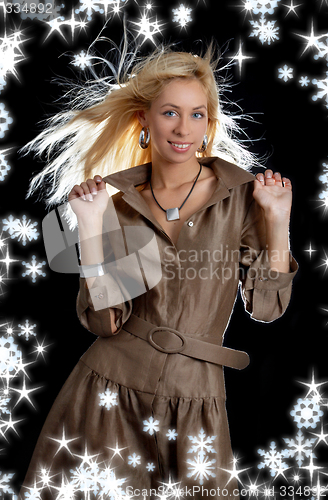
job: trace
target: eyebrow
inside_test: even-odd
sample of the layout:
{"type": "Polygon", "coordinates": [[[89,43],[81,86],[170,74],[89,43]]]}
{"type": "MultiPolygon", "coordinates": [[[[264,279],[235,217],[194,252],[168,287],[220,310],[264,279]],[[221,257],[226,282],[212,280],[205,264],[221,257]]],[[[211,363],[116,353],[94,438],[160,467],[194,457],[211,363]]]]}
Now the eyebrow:
{"type": "MultiPolygon", "coordinates": [[[[167,106],[174,107],[172,108],[180,109],[180,107],[174,104],[170,103],[167,103],[163,105],[162,104],[161,108],[167,106]]],[[[204,105],[200,105],[200,106],[192,108],[193,110],[197,110],[203,108],[207,109],[208,108],[204,105]]]]}

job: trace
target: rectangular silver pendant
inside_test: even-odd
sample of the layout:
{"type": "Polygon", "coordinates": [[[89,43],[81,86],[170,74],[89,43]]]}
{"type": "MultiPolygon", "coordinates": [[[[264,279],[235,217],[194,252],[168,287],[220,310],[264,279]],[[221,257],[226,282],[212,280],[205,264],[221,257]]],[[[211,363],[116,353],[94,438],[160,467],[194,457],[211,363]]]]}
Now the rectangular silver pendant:
{"type": "Polygon", "coordinates": [[[168,221],[178,220],[179,218],[179,211],[178,207],[174,207],[176,208],[171,208],[166,210],[166,216],[168,221]]]}

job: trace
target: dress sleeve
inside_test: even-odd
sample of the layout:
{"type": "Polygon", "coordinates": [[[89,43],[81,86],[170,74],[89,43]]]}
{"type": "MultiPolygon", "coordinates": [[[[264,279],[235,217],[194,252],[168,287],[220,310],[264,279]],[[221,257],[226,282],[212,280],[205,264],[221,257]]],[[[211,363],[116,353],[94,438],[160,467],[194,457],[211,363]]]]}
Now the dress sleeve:
{"type": "Polygon", "coordinates": [[[298,269],[298,265],[290,251],[289,254],[290,269],[288,273],[277,272],[271,269],[266,249],[266,242],[265,223],[263,211],[256,201],[253,200],[248,210],[244,223],[241,237],[240,260],[240,269],[241,291],[246,311],[250,313],[251,317],[256,320],[266,322],[270,322],[278,318],[283,315],[290,301],[292,285],[292,281],[298,269]]]}
{"type": "Polygon", "coordinates": [[[124,246],[121,240],[121,231],[115,231],[111,243],[104,232],[103,234],[104,259],[106,273],[102,276],[97,277],[89,289],[86,278],[80,278],[80,285],[76,303],[77,315],[82,325],[91,332],[99,336],[105,337],[117,334],[131,315],[133,307],[131,289],[131,277],[127,284],[120,262],[124,265],[125,262],[123,250],[124,246]],[[112,332],[111,324],[110,309],[114,309],[117,330],[112,332]],[[115,245],[117,248],[114,252],[115,245]]]}
{"type": "Polygon", "coordinates": [[[76,305],[78,318],[83,326],[94,334],[104,337],[115,335],[122,329],[123,325],[128,319],[132,312],[132,299],[125,297],[116,280],[109,273],[96,278],[90,290],[85,278],[80,278],[80,285],[76,305]],[[117,329],[113,334],[111,326],[110,309],[114,309],[116,327],[117,325],[117,329]]]}

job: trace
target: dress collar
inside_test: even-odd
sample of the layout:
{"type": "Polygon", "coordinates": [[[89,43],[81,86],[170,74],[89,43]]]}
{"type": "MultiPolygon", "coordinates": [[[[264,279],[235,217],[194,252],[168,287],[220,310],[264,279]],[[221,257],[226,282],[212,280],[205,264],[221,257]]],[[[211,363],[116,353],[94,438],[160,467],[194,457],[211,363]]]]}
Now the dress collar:
{"type": "MultiPolygon", "coordinates": [[[[163,229],[154,216],[145,200],[135,186],[142,184],[150,180],[151,172],[151,162],[147,163],[111,174],[103,178],[104,181],[124,193],[122,197],[129,205],[152,222],[157,227],[163,231],[163,229]]],[[[218,180],[216,187],[210,198],[199,210],[203,210],[225,198],[230,197],[230,189],[254,180],[253,174],[235,165],[217,157],[206,157],[204,158],[197,158],[202,165],[211,168],[214,172],[218,180]]]]}
{"type": "MultiPolygon", "coordinates": [[[[212,168],[218,180],[222,182],[228,190],[237,186],[254,180],[254,176],[249,172],[232,163],[226,161],[218,157],[207,157],[203,158],[197,158],[198,162],[205,166],[212,168]]],[[[151,174],[151,162],[140,165],[111,174],[103,178],[104,181],[125,193],[133,187],[146,182],[149,181],[151,174]]]]}

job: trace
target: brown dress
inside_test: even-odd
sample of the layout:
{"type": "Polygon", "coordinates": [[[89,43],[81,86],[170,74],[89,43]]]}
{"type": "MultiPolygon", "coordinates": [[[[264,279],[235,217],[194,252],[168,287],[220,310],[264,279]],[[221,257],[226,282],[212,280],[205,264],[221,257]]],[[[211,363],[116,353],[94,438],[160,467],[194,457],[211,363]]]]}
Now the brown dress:
{"type": "Polygon", "coordinates": [[[180,489],[187,498],[222,497],[238,498],[238,483],[232,478],[233,460],[225,404],[225,389],[222,365],[178,353],[162,352],[145,340],[125,330],[123,325],[134,315],[156,326],[167,326],[191,338],[221,345],[240,283],[246,309],[255,320],[269,322],[281,316],[289,303],[292,281],[297,269],[296,261],[290,255],[290,273],[271,273],[265,251],[265,229],[262,210],[252,196],[254,175],[219,158],[205,158],[199,161],[214,171],[217,178],[217,186],[208,202],[185,221],[175,246],[157,221],[136,187],[150,179],[151,164],[142,165],[107,176],[104,180],[119,190],[110,200],[104,223],[106,234],[103,239],[110,272],[98,277],[89,291],[82,277],[76,307],[82,326],[99,336],[76,365],[55,401],[38,440],[22,491],[36,492],[36,498],[59,498],[60,491],[79,491],[78,498],[123,498],[158,498],[173,488],[180,489]],[[145,228],[153,259],[146,258],[146,253],[134,236],[145,228]],[[109,307],[115,307],[117,331],[113,336],[111,331],[109,307]],[[126,256],[136,259],[133,266],[126,256]]]}

